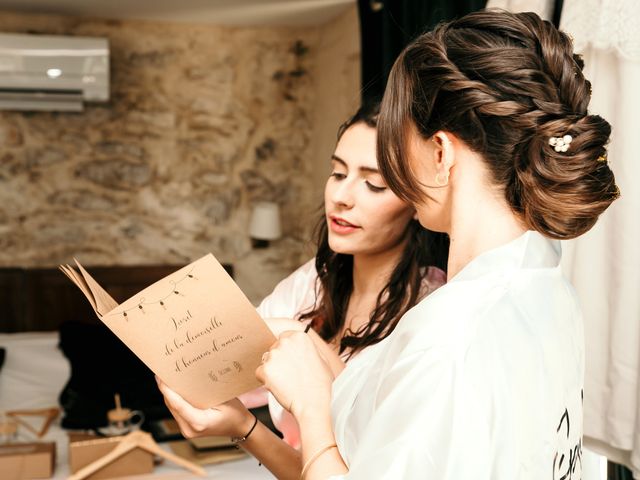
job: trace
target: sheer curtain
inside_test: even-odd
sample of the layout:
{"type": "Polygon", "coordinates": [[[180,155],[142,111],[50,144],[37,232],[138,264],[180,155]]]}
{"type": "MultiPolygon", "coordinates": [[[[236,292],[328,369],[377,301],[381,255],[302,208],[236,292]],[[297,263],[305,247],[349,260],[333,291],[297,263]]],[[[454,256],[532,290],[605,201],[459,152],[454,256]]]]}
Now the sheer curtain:
{"type": "Polygon", "coordinates": [[[552,20],[555,4],[554,0],[489,0],[487,3],[487,8],[501,8],[513,12],[525,12],[529,11],[534,12],[542,18],[546,20],[552,20]]]}

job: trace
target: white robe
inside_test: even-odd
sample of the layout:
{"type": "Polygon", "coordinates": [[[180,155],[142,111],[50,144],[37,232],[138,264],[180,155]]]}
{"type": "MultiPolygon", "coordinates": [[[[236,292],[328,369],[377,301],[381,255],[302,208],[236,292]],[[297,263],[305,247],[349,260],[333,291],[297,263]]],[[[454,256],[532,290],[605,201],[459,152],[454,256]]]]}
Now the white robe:
{"type": "Polygon", "coordinates": [[[408,312],[390,336],[353,359],[334,383],[332,412],[338,449],[350,470],[343,479],[523,480],[560,479],[571,468],[573,478],[581,478],[582,394],[584,367],[582,320],[575,293],[560,271],[560,244],[534,232],[527,232],[516,240],[478,256],[451,280],[408,312]]]}

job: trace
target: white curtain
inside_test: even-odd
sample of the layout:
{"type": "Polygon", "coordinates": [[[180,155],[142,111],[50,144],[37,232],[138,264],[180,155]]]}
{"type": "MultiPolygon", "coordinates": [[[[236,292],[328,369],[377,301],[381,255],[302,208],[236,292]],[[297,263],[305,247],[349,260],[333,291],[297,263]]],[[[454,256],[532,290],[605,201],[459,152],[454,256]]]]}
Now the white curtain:
{"type": "MultiPolygon", "coordinates": [[[[586,77],[591,80],[593,89],[590,112],[600,114],[613,125],[613,133],[608,147],[609,159],[622,195],[607,211],[592,230],[578,239],[564,243],[563,270],[575,287],[581,300],[585,316],[586,368],[584,408],[585,446],[631,469],[636,479],[640,478],[640,162],[640,0],[564,0],[560,28],[573,37],[575,50],[584,56],[586,77]]],[[[553,0],[490,0],[487,6],[504,8],[511,11],[533,11],[548,19],[553,7],[553,0]]]]}
{"type": "Polygon", "coordinates": [[[550,21],[553,13],[554,4],[554,0],[489,0],[487,3],[487,8],[500,8],[512,12],[522,12],[529,11],[534,12],[542,18],[550,21]]]}

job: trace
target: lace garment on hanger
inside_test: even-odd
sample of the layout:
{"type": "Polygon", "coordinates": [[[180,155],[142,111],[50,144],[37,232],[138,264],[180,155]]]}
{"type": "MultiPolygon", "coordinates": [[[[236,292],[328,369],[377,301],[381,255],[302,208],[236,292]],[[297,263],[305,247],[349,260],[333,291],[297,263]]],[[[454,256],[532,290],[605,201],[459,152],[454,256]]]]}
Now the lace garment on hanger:
{"type": "Polygon", "coordinates": [[[625,59],[633,61],[640,61],[640,2],[636,0],[565,0],[561,17],[560,27],[574,38],[574,47],[577,52],[583,52],[590,46],[603,50],[612,50],[625,59]]]}

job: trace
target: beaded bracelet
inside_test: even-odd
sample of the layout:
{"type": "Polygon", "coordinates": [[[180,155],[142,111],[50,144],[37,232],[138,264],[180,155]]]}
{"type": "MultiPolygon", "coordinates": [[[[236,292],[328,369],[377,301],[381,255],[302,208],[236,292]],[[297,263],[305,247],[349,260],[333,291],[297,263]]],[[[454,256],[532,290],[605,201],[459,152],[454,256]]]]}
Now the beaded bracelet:
{"type": "Polygon", "coordinates": [[[307,460],[302,469],[300,480],[304,480],[305,475],[310,466],[323,454],[329,450],[333,448],[337,448],[337,445],[334,443],[323,448],[319,450],[307,460]]]}

